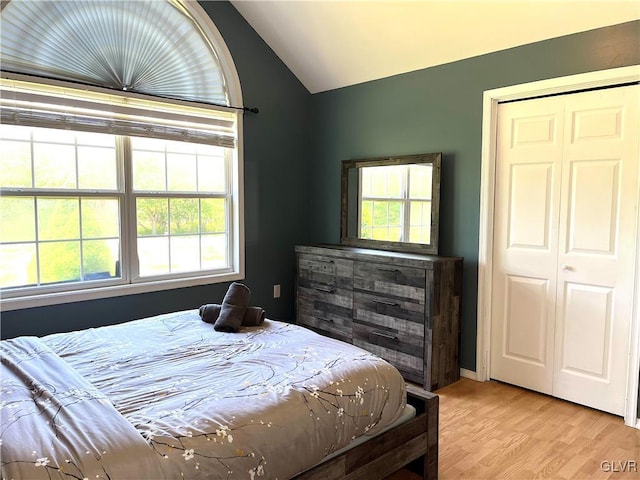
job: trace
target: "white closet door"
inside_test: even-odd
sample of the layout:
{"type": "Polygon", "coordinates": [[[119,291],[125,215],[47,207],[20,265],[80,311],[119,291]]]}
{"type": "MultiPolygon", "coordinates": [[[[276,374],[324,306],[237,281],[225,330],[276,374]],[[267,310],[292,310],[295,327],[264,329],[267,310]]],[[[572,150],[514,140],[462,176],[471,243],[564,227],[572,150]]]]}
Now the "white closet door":
{"type": "Polygon", "coordinates": [[[620,415],[624,414],[629,345],[630,322],[632,317],[637,213],[639,141],[638,106],[640,102],[640,86],[629,86],[570,95],[566,96],[564,141],[559,246],[559,264],[553,392],[555,396],[620,415]]]}
{"type": "Polygon", "coordinates": [[[639,120],[640,86],[631,86],[504,104],[499,107],[497,157],[492,312],[491,377],[617,414],[623,414],[628,363],[630,325],[633,303],[638,195],[639,120]]]}
{"type": "Polygon", "coordinates": [[[498,110],[498,134],[495,202],[492,303],[491,377],[548,394],[552,391],[553,360],[553,341],[555,321],[555,300],[557,269],[557,246],[564,122],[563,101],[558,96],[544,99],[501,104],[498,110]]]}

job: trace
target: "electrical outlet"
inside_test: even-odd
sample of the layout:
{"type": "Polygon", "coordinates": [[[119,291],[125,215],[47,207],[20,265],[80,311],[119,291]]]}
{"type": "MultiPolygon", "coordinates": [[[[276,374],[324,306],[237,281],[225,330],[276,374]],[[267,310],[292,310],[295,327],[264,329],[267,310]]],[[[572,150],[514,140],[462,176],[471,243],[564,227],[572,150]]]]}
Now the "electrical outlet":
{"type": "Polygon", "coordinates": [[[273,289],[273,298],[280,298],[280,284],[274,284],[273,289]]]}

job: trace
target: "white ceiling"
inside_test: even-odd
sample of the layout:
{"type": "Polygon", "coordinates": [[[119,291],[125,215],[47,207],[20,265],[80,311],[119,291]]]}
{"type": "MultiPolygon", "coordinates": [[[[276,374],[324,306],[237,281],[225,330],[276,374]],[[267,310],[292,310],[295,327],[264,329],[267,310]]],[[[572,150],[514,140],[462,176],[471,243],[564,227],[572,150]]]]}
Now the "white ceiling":
{"type": "Polygon", "coordinates": [[[640,19],[640,0],[415,0],[411,1],[399,0],[230,0],[233,5],[312,94],[454,61],[559,36],[640,19]]]}

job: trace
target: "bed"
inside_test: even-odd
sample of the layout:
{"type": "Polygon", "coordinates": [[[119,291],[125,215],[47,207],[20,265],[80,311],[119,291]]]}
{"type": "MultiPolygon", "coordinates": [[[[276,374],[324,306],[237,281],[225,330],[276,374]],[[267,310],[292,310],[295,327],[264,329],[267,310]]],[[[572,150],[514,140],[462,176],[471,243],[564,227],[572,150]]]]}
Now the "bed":
{"type": "Polygon", "coordinates": [[[406,386],[398,371],[383,360],[354,346],[330,339],[295,325],[265,319],[261,326],[243,328],[237,333],[215,332],[211,325],[201,321],[196,309],[121,324],[43,337],[21,337],[1,342],[2,370],[0,377],[0,443],[3,479],[101,478],[108,479],[277,479],[382,478],[412,461],[427,479],[437,477],[437,396],[406,386]]]}

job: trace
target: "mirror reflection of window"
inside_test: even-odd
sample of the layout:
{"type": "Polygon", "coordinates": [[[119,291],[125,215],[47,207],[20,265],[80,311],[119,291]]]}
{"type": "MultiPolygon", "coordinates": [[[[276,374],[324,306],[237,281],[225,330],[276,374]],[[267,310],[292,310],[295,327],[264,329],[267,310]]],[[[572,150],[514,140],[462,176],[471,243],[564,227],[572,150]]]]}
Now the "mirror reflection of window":
{"type": "Polygon", "coordinates": [[[408,166],[409,198],[409,232],[408,241],[411,243],[431,243],[431,216],[432,210],[431,206],[432,194],[432,175],[433,169],[431,165],[414,164],[408,166]]]}
{"type": "Polygon", "coordinates": [[[358,237],[363,239],[430,244],[431,224],[432,176],[433,167],[429,164],[409,164],[405,165],[366,167],[360,168],[359,226],[358,237]]]}

